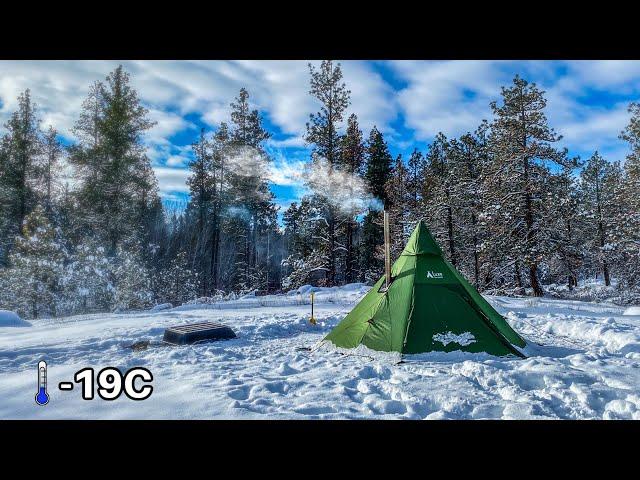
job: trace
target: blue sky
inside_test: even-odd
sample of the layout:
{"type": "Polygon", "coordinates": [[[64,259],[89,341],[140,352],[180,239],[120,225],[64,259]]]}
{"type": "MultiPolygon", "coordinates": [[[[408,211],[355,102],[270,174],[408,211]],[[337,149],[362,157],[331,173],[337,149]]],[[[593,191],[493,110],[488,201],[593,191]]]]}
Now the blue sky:
{"type": "MultiPolygon", "coordinates": [[[[271,185],[278,204],[283,208],[305,193],[299,167],[310,158],[303,140],[305,121],[319,107],[309,93],[308,61],[0,61],[0,121],[4,122],[15,108],[17,94],[30,87],[44,124],[56,127],[67,142],[73,142],[71,130],[91,82],[102,79],[121,62],[131,75],[133,84],[157,125],[149,132],[146,141],[163,197],[167,203],[184,201],[187,195],[186,166],[191,154],[190,146],[203,126],[209,133],[228,118],[229,105],[241,87],[247,88],[254,106],[262,112],[266,126],[274,134],[267,147],[274,161],[270,171],[271,185]]],[[[439,131],[450,137],[474,130],[483,118],[491,119],[489,102],[499,99],[500,87],[509,84],[516,73],[533,82],[546,91],[548,117],[552,126],[564,137],[559,144],[568,148],[571,154],[587,158],[597,149],[607,160],[624,160],[628,146],[617,137],[628,121],[627,107],[630,101],[640,101],[640,61],[341,61],[346,82],[352,93],[352,103],[348,113],[357,113],[365,136],[375,124],[383,132],[393,154],[406,156],[416,147],[422,150],[439,131]]]]}

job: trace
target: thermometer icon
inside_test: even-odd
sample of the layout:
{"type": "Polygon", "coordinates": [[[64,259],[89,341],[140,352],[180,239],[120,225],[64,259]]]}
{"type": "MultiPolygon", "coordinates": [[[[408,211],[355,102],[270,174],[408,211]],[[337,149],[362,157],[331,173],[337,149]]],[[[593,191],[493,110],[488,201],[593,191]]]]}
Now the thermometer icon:
{"type": "Polygon", "coordinates": [[[35,401],[38,405],[45,406],[49,401],[49,396],[47,392],[47,365],[45,361],[40,361],[38,364],[38,391],[35,397],[35,401]]]}

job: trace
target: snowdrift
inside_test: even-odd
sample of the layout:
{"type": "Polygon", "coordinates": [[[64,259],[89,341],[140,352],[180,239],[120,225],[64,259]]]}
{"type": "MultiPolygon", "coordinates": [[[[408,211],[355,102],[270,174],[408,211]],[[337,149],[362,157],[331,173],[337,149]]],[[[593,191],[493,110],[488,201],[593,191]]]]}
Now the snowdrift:
{"type": "Polygon", "coordinates": [[[28,322],[23,320],[14,312],[6,310],[0,310],[0,327],[29,327],[32,325],[28,322]]]}

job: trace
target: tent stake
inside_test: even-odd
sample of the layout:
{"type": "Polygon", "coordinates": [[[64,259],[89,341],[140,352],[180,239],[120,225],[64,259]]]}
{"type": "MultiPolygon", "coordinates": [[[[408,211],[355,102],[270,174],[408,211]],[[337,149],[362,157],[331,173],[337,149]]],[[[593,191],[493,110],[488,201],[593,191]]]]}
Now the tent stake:
{"type": "Polygon", "coordinates": [[[311,298],[311,315],[310,322],[312,325],[316,325],[317,322],[315,318],[314,317],[314,292],[311,292],[310,296],[311,298]]]}

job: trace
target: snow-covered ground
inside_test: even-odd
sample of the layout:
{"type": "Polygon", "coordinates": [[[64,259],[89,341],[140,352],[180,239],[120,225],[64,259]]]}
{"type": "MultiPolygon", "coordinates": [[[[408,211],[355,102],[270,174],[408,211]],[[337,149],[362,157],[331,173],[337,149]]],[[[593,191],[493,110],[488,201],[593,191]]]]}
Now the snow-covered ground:
{"type": "Polygon", "coordinates": [[[487,298],[525,338],[543,345],[533,347],[529,359],[499,358],[483,354],[435,353],[406,358],[404,363],[394,364],[381,359],[341,355],[333,351],[306,351],[336,325],[368,288],[356,284],[342,288],[326,289],[316,292],[316,326],[309,324],[308,292],[283,296],[254,297],[208,305],[186,305],[172,309],[128,314],[101,314],[31,321],[31,327],[0,327],[0,419],[18,418],[103,419],[138,418],[170,419],[247,418],[397,418],[426,419],[629,418],[640,419],[640,315],[622,315],[625,309],[611,304],[561,300],[496,297],[487,298]],[[136,366],[146,367],[154,374],[154,392],[147,401],[133,401],[123,395],[114,401],[81,399],[78,385],[71,393],[58,390],[59,381],[72,381],[75,371],[90,366],[97,370],[111,365],[123,371],[136,366]],[[207,320],[221,321],[235,329],[238,339],[183,347],[159,346],[165,326],[207,320]],[[43,359],[48,363],[50,403],[42,408],[33,403],[37,385],[37,362],[43,359]],[[153,342],[148,350],[134,351],[127,346],[144,339],[153,342]]]}

